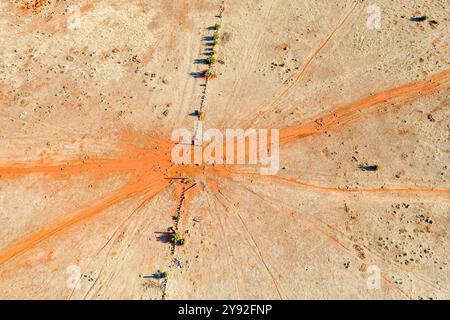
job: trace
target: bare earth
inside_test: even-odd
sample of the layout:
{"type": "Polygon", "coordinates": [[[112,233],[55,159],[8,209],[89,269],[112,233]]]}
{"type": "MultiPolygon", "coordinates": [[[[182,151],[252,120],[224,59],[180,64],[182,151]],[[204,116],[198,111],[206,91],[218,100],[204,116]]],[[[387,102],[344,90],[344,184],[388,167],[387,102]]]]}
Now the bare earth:
{"type": "Polygon", "coordinates": [[[445,0],[338,0],[173,0],[114,0],[108,1],[0,0],[0,260],[0,299],[450,299],[449,249],[450,245],[450,95],[449,2],[445,0]],[[175,166],[170,162],[171,132],[178,127],[192,130],[196,117],[189,114],[201,108],[206,128],[280,128],[280,171],[275,175],[266,177],[250,166],[175,166]],[[207,81],[201,74],[208,66],[203,62],[214,24],[221,24],[215,76],[207,81]],[[81,4],[81,25],[76,31],[66,28],[69,5],[81,4]],[[381,30],[367,27],[369,4],[381,8],[381,30]],[[166,240],[169,226],[184,236],[187,243],[176,247],[166,240]],[[375,271],[380,270],[380,288],[373,288],[366,284],[375,271]],[[378,171],[362,171],[361,165],[378,165],[378,171]],[[413,22],[409,18],[427,15],[427,21],[413,22]],[[166,271],[168,278],[156,276],[166,271]]]}

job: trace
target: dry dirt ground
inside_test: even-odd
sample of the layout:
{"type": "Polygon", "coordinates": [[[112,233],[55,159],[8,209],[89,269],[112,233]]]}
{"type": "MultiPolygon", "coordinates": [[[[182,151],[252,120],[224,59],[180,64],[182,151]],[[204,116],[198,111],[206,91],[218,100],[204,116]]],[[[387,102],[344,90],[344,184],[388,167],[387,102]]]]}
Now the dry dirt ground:
{"type": "Polygon", "coordinates": [[[114,0],[108,1],[0,0],[0,262],[0,299],[175,299],[184,298],[277,299],[330,298],[345,299],[449,299],[450,193],[449,4],[447,0],[414,1],[410,0],[319,0],[114,0]],[[243,166],[175,166],[170,162],[171,134],[175,128],[192,129],[195,117],[190,114],[203,109],[205,128],[280,128],[280,168],[276,176],[261,176],[254,168],[243,166]],[[202,74],[211,27],[221,23],[215,78],[206,81],[202,74]],[[67,28],[69,5],[80,4],[80,29],[67,28]],[[368,28],[369,5],[381,8],[381,29],[368,28]],[[169,226],[184,236],[187,243],[177,247],[166,241],[169,226]],[[361,171],[360,165],[378,165],[378,171],[361,171]],[[428,15],[426,22],[412,22],[409,18],[428,15]],[[380,286],[372,285],[379,269],[380,286]],[[158,278],[158,272],[167,272],[168,277],[158,278]]]}

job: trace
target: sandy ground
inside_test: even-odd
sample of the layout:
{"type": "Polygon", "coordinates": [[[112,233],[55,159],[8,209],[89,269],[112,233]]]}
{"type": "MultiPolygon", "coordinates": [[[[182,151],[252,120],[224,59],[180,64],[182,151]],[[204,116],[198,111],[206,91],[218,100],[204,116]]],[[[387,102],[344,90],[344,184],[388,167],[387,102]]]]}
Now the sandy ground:
{"type": "Polygon", "coordinates": [[[374,1],[222,0],[114,0],[108,1],[0,0],[0,176],[0,299],[322,299],[450,299],[449,245],[450,213],[449,1],[378,0],[374,1]],[[280,128],[280,168],[276,176],[262,176],[250,166],[175,166],[170,161],[172,131],[177,128],[192,129],[196,117],[189,114],[202,109],[206,128],[280,128]],[[213,25],[221,24],[215,76],[208,81],[202,76],[213,25]],[[79,3],[81,16],[80,29],[67,29],[68,7],[79,3]],[[381,29],[367,28],[369,4],[381,8],[381,29]],[[173,246],[166,237],[170,226],[187,239],[183,246],[173,246]],[[361,171],[360,165],[378,165],[378,171],[361,171]],[[367,285],[379,270],[380,286],[367,285]],[[425,22],[412,22],[408,18],[428,15],[425,22]],[[158,278],[159,272],[166,272],[168,277],[158,278]]]}

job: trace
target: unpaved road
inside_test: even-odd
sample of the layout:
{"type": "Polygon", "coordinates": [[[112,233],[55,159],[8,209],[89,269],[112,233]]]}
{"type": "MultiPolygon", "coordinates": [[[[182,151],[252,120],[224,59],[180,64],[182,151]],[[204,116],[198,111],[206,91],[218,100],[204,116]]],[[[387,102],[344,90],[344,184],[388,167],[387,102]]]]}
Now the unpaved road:
{"type": "Polygon", "coordinates": [[[358,1],[243,0],[151,1],[142,0],[74,1],[4,0],[0,4],[0,168],[0,299],[65,299],[321,299],[450,299],[449,257],[450,145],[448,1],[358,1]],[[275,175],[262,175],[250,165],[173,165],[171,133],[178,128],[193,129],[196,110],[202,110],[204,128],[280,128],[280,171],[275,175]],[[201,75],[207,66],[204,61],[214,24],[221,24],[215,76],[208,81],[201,75]],[[381,29],[368,28],[369,4],[380,8],[381,29]],[[174,247],[166,238],[170,226],[185,237],[186,244],[174,247]],[[80,25],[74,29],[66,27],[74,8],[80,8],[80,25]],[[409,17],[427,15],[425,22],[411,22],[409,17]],[[360,170],[366,165],[376,165],[377,171],[360,170]],[[159,278],[160,272],[167,272],[168,278],[159,278]]]}

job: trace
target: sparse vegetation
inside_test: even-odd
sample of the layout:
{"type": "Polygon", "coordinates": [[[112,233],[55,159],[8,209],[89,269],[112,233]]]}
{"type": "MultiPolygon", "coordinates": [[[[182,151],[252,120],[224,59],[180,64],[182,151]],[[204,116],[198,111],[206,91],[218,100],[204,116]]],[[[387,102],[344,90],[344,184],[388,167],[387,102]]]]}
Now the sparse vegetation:
{"type": "Polygon", "coordinates": [[[207,61],[210,66],[208,69],[203,72],[203,74],[206,79],[210,79],[215,76],[215,71],[214,73],[213,65],[218,61],[217,58],[217,47],[220,42],[220,37],[219,30],[221,29],[221,25],[219,24],[215,24],[214,29],[215,30],[213,36],[212,35],[213,44],[210,50],[211,51],[211,55],[207,58],[207,61]]]}
{"type": "Polygon", "coordinates": [[[211,68],[208,69],[203,72],[204,76],[208,79],[212,76],[213,72],[211,68]]]}
{"type": "Polygon", "coordinates": [[[175,232],[171,234],[170,241],[175,245],[180,246],[185,244],[185,240],[181,235],[179,232],[175,232]]]}
{"type": "Polygon", "coordinates": [[[207,60],[210,65],[215,64],[217,60],[215,55],[213,54],[207,58],[207,60]]]}

